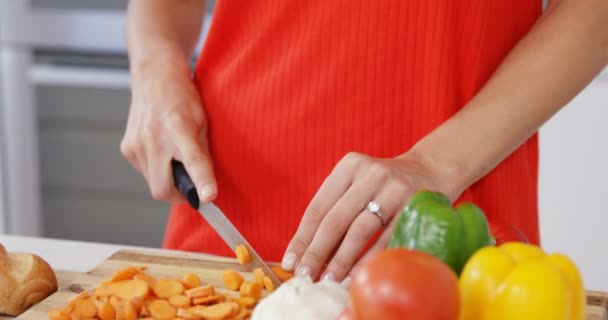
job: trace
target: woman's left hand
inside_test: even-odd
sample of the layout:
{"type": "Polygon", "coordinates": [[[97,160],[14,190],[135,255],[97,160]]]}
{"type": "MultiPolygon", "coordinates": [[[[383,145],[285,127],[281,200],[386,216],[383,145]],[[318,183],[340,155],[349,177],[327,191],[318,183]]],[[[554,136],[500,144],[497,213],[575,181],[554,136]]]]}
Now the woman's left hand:
{"type": "Polygon", "coordinates": [[[323,183],[306,210],[295,235],[290,242],[282,262],[282,267],[287,270],[296,270],[296,274],[310,276],[314,279],[323,271],[320,280],[341,281],[347,276],[374,235],[382,228],[385,228],[377,241],[371,246],[366,255],[386,247],[397,215],[412,194],[421,189],[428,189],[436,191],[443,191],[433,177],[429,169],[407,154],[396,158],[380,159],[357,153],[349,153],[340,161],[323,183]],[[372,204],[371,212],[367,205],[372,201],[380,206],[376,214],[372,204]],[[326,263],[328,268],[323,270],[326,263]]]}

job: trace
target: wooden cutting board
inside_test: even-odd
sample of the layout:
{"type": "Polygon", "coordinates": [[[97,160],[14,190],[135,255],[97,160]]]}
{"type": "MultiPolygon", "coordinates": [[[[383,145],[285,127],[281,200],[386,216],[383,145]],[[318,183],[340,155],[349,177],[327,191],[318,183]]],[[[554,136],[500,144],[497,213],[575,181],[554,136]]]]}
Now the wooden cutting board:
{"type": "Polygon", "coordinates": [[[86,273],[73,280],[69,285],[60,287],[58,291],[17,318],[25,320],[46,320],[48,311],[55,308],[62,308],[71,297],[84,290],[90,290],[103,280],[109,279],[116,270],[132,266],[147,266],[147,273],[159,279],[166,278],[179,278],[188,273],[192,273],[200,277],[203,283],[211,284],[218,288],[224,288],[222,277],[223,271],[229,268],[241,272],[245,280],[254,281],[253,273],[247,272],[245,267],[239,264],[236,259],[225,258],[204,254],[173,252],[144,252],[128,250],[120,250],[86,273]]]}
{"type": "MultiPolygon", "coordinates": [[[[58,291],[17,318],[25,320],[47,320],[47,313],[50,309],[63,307],[69,298],[82,291],[91,289],[100,282],[110,277],[116,270],[131,266],[145,266],[149,268],[146,272],[158,278],[177,278],[189,272],[198,275],[203,282],[212,284],[217,288],[223,288],[222,273],[225,269],[230,268],[241,272],[246,280],[254,281],[254,277],[234,259],[224,258],[205,254],[165,252],[161,253],[155,253],[126,250],[121,250],[116,253],[85,274],[72,274],[73,279],[69,284],[61,283],[58,291]]],[[[596,291],[587,291],[587,320],[608,320],[608,293],[596,291]]],[[[59,272],[57,276],[61,279],[59,272]]]]}

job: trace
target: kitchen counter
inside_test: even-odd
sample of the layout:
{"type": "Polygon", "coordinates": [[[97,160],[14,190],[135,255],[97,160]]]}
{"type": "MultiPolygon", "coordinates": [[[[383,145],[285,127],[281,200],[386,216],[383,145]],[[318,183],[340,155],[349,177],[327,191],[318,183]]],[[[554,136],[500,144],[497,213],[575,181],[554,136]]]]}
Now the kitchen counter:
{"type": "Polygon", "coordinates": [[[0,241],[9,252],[26,252],[38,255],[48,262],[54,270],[59,270],[85,272],[91,269],[100,262],[120,249],[134,249],[148,251],[159,251],[159,249],[118,245],[55,239],[14,236],[0,234],[0,241]]]}

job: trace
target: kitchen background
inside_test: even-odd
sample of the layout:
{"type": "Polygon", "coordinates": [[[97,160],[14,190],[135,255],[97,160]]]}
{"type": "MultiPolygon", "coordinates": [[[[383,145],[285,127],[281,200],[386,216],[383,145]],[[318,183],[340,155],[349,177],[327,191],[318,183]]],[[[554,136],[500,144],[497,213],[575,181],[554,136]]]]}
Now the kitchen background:
{"type": "MultiPolygon", "coordinates": [[[[0,169],[0,233],[14,234],[154,247],[160,246],[169,206],[151,199],[144,180],[120,155],[119,145],[124,129],[130,100],[128,66],[125,54],[124,24],[126,0],[0,0],[0,169]]],[[[608,277],[604,271],[608,262],[608,211],[604,202],[608,195],[608,127],[604,124],[608,118],[608,67],[575,99],[541,129],[540,199],[541,233],[543,245],[548,251],[561,251],[573,257],[581,267],[588,289],[608,287],[608,277]]],[[[202,44],[211,18],[214,1],[208,1],[207,17],[198,48],[202,44]]]]}

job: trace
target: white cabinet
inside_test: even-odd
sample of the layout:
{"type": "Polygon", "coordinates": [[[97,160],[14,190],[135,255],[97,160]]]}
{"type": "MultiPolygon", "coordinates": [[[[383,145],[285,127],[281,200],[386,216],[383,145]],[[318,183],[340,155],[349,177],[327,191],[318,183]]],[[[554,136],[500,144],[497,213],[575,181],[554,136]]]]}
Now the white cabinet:
{"type": "Polygon", "coordinates": [[[564,252],[572,257],[581,268],[585,282],[589,289],[608,289],[608,275],[605,270],[608,263],[608,251],[606,247],[608,241],[608,77],[608,67],[570,103],[540,129],[540,161],[539,202],[542,243],[547,250],[564,252]]]}

